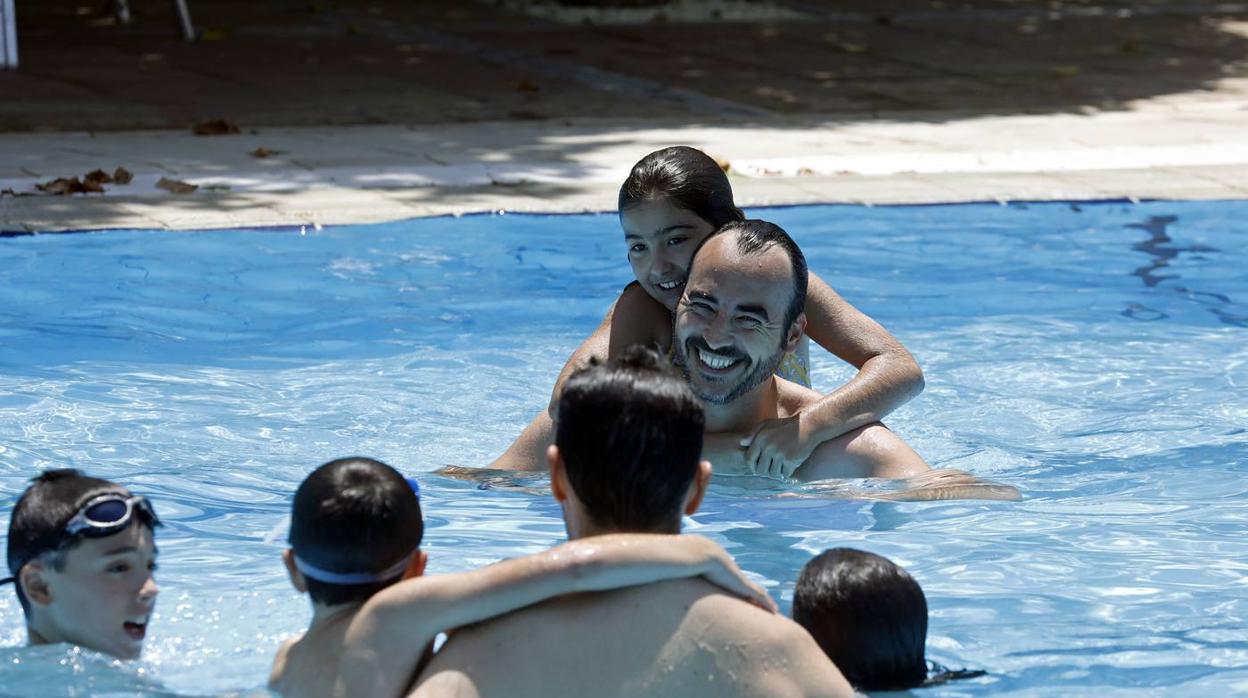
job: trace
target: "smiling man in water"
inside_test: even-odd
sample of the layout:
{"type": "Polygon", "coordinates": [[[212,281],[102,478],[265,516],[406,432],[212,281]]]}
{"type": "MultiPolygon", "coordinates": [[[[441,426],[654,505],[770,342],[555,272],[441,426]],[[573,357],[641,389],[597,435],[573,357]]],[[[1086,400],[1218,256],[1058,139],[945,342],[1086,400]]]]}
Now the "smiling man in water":
{"type": "MultiPolygon", "coordinates": [[[[817,402],[821,394],[774,375],[779,362],[798,345],[806,324],[804,308],[808,276],[804,256],[794,241],[777,225],[757,220],[728,223],[705,240],[693,258],[684,292],[676,308],[673,342],[674,356],[692,390],[706,407],[706,434],[726,433],[750,434],[765,420],[788,417],[817,402]]],[[[868,477],[907,478],[929,471],[930,467],[912,448],[877,421],[823,443],[792,472],[764,453],[759,464],[778,463],[754,473],[745,468],[744,449],[706,452],[719,474],[760,474],[806,480],[868,477]]]]}
{"type": "Polygon", "coordinates": [[[153,577],[157,553],[152,532],[160,523],[146,497],[136,496],[115,483],[87,476],[73,469],[49,470],[35,478],[15,506],[10,523],[7,548],[7,563],[12,577],[0,581],[0,585],[13,582],[26,618],[29,645],[69,643],[124,659],[139,658],[158,591],[153,577]]]}

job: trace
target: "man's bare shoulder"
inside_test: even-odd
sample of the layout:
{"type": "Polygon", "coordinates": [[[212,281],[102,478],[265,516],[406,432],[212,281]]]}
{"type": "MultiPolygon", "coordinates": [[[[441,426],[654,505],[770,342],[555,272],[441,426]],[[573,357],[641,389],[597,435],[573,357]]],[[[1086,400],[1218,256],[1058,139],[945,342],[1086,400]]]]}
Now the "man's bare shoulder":
{"type": "Polygon", "coordinates": [[[845,680],[799,625],[730,595],[701,579],[668,581],[620,590],[559,598],[457,632],[430,665],[414,695],[510,696],[568,695],[635,696],[681,695],[687,698],[850,696],[845,680]],[[556,660],[579,670],[555,676],[537,669],[556,660]],[[578,637],[576,644],[567,644],[568,637],[578,637]]]}
{"type": "Polygon", "coordinates": [[[719,652],[721,670],[749,678],[749,682],[758,695],[776,696],[847,697],[854,695],[852,688],[807,632],[799,625],[786,617],[768,612],[738,599],[722,594],[706,597],[694,606],[700,613],[717,621],[710,629],[725,633],[721,639],[725,651],[719,652]]]}

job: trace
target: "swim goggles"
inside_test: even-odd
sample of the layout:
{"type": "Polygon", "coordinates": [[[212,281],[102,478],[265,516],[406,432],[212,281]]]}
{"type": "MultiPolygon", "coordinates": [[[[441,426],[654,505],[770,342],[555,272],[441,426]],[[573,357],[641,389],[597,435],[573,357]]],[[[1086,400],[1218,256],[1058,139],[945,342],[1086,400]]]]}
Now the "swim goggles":
{"type": "MultiPolygon", "coordinates": [[[[378,583],[398,577],[404,572],[419,549],[413,551],[388,568],[377,572],[337,572],[321,568],[312,564],[296,555],[293,556],[295,567],[306,577],[326,584],[352,585],[378,583]]],[[[420,497],[420,486],[417,480],[411,477],[405,478],[418,500],[420,497]]]]}
{"type": "Polygon", "coordinates": [[[105,537],[126,529],[130,525],[136,510],[154,527],[162,525],[146,496],[131,496],[118,492],[112,492],[99,495],[88,500],[66,523],[64,531],[67,536],[81,535],[92,538],[105,537]]]}
{"type": "MultiPolygon", "coordinates": [[[[130,524],[137,511],[153,528],[162,525],[149,501],[146,497],[119,492],[108,492],[91,498],[85,502],[65,524],[60,543],[48,549],[55,549],[75,536],[94,538],[106,537],[125,530],[130,524]]],[[[0,585],[15,582],[15,576],[0,580],[0,585]]],[[[29,559],[18,565],[19,570],[29,559]]]]}

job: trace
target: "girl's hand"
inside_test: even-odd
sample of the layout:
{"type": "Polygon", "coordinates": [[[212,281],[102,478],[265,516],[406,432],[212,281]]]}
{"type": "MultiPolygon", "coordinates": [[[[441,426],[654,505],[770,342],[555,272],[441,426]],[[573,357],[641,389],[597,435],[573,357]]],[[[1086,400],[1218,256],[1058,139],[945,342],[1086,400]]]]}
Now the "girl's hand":
{"type": "Polygon", "coordinates": [[[792,416],[765,420],[748,436],[741,439],[740,446],[745,449],[744,459],[746,468],[754,474],[777,478],[790,478],[799,466],[807,460],[820,442],[814,438],[800,412],[792,416]]]}

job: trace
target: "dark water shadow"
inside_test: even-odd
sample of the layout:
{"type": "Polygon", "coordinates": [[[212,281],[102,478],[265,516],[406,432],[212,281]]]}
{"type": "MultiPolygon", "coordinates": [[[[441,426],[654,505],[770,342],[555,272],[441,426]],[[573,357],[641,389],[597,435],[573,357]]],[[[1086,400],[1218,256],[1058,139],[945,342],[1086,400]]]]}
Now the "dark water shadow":
{"type": "MultiPolygon", "coordinates": [[[[1144,285],[1150,289],[1159,287],[1165,282],[1178,281],[1183,278],[1171,269],[1171,263],[1178,260],[1182,254],[1187,253],[1190,259],[1202,259],[1197,255],[1222,253],[1220,249],[1200,244],[1184,245],[1176,242],[1169,232],[1171,226],[1179,222],[1179,217],[1172,215],[1151,216],[1143,222],[1127,224],[1123,227],[1144,231],[1149,235],[1148,239],[1131,245],[1131,250],[1145,254],[1152,258],[1149,263],[1134,270],[1131,274],[1140,278],[1144,285]]],[[[1198,290],[1175,284],[1167,284],[1165,287],[1202,306],[1222,323],[1248,329],[1248,315],[1238,310],[1238,304],[1225,294],[1198,290]]],[[[1170,316],[1163,311],[1132,301],[1121,314],[1132,319],[1144,321],[1166,320],[1170,316]]]]}

